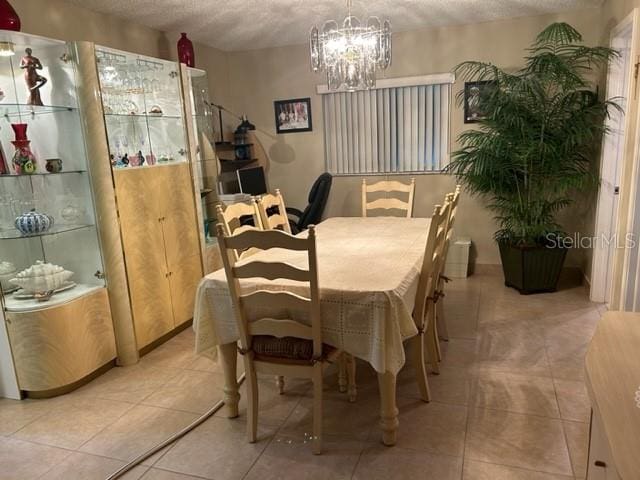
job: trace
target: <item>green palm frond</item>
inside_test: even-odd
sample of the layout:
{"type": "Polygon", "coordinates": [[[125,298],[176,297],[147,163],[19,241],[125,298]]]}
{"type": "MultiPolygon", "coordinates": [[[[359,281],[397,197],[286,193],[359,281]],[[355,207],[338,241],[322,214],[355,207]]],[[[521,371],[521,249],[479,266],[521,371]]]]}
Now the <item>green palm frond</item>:
{"type": "MultiPolygon", "coordinates": [[[[448,171],[456,176],[470,193],[485,197],[499,224],[495,239],[525,244],[543,243],[547,234],[562,231],[556,221],[557,213],[572,203],[573,192],[597,185],[592,164],[597,155],[602,136],[608,133],[605,120],[613,110],[622,111],[616,99],[603,100],[599,99],[590,80],[592,70],[605,67],[619,53],[606,47],[590,47],[583,45],[581,34],[567,23],[553,23],[540,33],[529,49],[522,68],[514,72],[508,72],[491,63],[470,61],[459,64],[455,69],[456,78],[467,81],[490,80],[494,86],[482,100],[485,117],[479,122],[477,129],[464,131],[458,138],[460,147],[452,155],[448,171]]],[[[460,103],[464,102],[464,92],[459,92],[456,99],[460,103]]]]}

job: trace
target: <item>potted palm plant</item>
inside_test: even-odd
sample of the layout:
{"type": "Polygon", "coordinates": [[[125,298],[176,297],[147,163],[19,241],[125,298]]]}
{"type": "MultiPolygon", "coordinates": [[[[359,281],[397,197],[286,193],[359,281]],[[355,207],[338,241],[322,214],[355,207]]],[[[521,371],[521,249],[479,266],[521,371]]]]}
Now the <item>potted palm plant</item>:
{"type": "MultiPolygon", "coordinates": [[[[460,63],[455,70],[457,77],[466,81],[489,81],[481,99],[481,115],[477,129],[464,131],[458,138],[459,148],[453,154],[448,169],[465,187],[468,192],[485,198],[499,225],[495,238],[499,247],[506,285],[514,287],[522,293],[554,291],[567,253],[567,244],[558,240],[564,234],[556,219],[559,212],[571,204],[576,191],[598,184],[592,167],[598,151],[602,135],[606,133],[605,118],[613,108],[619,108],[613,100],[600,100],[590,79],[618,53],[607,47],[590,47],[583,45],[580,33],[566,23],[554,23],[543,30],[528,50],[523,69],[509,72],[490,63],[471,61],[460,63]]],[[[459,92],[458,103],[463,102],[463,92],[459,92]]]]}

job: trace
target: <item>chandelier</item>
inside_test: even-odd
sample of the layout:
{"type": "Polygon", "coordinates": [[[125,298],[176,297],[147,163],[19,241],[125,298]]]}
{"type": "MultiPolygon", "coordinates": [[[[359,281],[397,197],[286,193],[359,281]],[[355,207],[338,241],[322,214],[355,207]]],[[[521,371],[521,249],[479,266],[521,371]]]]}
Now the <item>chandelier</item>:
{"type": "Polygon", "coordinates": [[[329,90],[337,90],[343,85],[349,91],[371,88],[375,86],[377,69],[385,70],[391,63],[391,29],[390,22],[386,19],[382,24],[378,17],[369,17],[365,25],[361,25],[357,17],[351,15],[351,0],[347,0],[348,16],[343,20],[341,28],[335,20],[325,21],[321,31],[315,26],[311,29],[310,38],[310,47],[311,65],[314,72],[325,71],[329,90]]]}

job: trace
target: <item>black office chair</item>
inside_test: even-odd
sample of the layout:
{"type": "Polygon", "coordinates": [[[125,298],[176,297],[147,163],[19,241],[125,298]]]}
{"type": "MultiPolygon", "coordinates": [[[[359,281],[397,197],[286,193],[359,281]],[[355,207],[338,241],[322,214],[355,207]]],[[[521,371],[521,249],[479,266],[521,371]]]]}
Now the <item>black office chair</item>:
{"type": "Polygon", "coordinates": [[[309,205],[303,211],[290,207],[286,208],[292,233],[295,234],[308,228],[308,225],[317,224],[321,221],[323,212],[326,205],[331,187],[332,179],[332,175],[325,172],[318,177],[311,188],[308,198],[309,205]]]}

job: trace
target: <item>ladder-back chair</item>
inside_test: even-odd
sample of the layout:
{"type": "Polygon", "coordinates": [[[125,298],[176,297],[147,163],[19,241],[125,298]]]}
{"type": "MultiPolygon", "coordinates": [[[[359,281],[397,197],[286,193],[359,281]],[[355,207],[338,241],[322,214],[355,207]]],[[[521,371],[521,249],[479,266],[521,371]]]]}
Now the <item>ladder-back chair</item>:
{"type": "Polygon", "coordinates": [[[275,189],[275,194],[266,194],[260,197],[257,202],[259,212],[263,226],[265,230],[275,229],[279,229],[291,234],[291,228],[289,222],[283,197],[279,189],[275,189]],[[272,212],[277,208],[278,212],[276,213],[272,212]]]}
{"type": "Polygon", "coordinates": [[[437,293],[439,297],[437,304],[436,315],[436,322],[439,334],[442,339],[447,341],[449,337],[446,321],[444,314],[443,297],[445,296],[444,291],[444,285],[451,280],[443,274],[449,249],[452,238],[452,233],[455,222],[461,190],[460,185],[457,185],[455,191],[446,195],[445,200],[451,202],[451,209],[447,225],[447,237],[443,252],[443,271],[440,276],[437,289],[437,293]]]}
{"type": "Polygon", "coordinates": [[[246,231],[230,236],[226,234],[223,226],[218,224],[217,232],[240,337],[240,352],[243,357],[246,375],[248,400],[248,437],[250,442],[256,442],[258,414],[258,394],[257,373],[312,379],[314,396],[313,403],[313,453],[320,454],[322,447],[322,415],[323,371],[329,363],[339,359],[340,351],[322,342],[315,227],[309,226],[308,238],[299,238],[278,230],[246,231]],[[308,260],[308,268],[304,269],[287,263],[255,260],[255,256],[249,257],[238,264],[233,252],[251,248],[266,250],[274,248],[304,252],[308,260]],[[260,290],[244,293],[241,288],[240,280],[245,278],[282,279],[293,280],[308,285],[309,295],[303,296],[285,291],[274,291],[260,290]],[[278,318],[263,317],[251,319],[248,311],[266,311],[281,312],[273,315],[278,318]],[[291,318],[292,311],[307,319],[291,318]]]}

